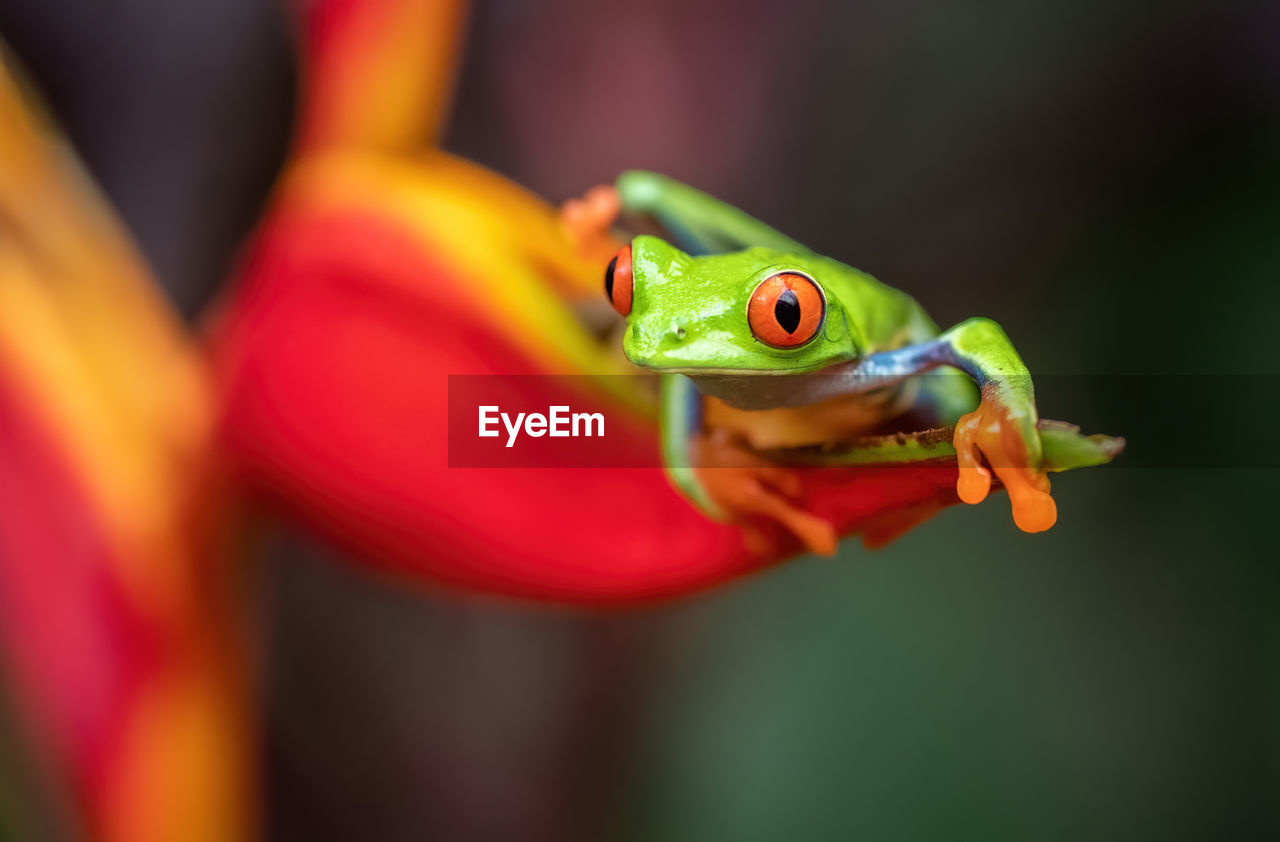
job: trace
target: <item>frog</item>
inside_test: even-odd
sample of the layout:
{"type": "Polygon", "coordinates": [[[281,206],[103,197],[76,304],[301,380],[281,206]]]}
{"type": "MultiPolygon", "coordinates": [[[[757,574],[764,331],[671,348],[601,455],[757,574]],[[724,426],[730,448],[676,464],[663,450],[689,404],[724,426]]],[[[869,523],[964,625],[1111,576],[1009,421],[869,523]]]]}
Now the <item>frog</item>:
{"type": "Polygon", "coordinates": [[[815,554],[834,554],[837,538],[834,526],[795,503],[800,481],[793,471],[761,454],[792,448],[829,448],[838,462],[835,446],[873,430],[952,427],[958,473],[954,491],[961,502],[978,504],[988,497],[995,476],[1008,492],[1014,524],[1025,533],[1043,532],[1056,524],[1057,510],[1044,464],[1033,383],[1027,367],[999,323],[976,316],[942,330],[912,296],[840,261],[818,253],[724,201],[661,174],[634,170],[566,205],[564,217],[581,242],[608,243],[619,214],[647,217],[672,235],[639,234],[619,246],[604,269],[604,296],[625,322],[621,348],[631,364],[657,374],[662,464],[674,488],[711,518],[736,522],[760,516],[778,521],[815,554]]]}

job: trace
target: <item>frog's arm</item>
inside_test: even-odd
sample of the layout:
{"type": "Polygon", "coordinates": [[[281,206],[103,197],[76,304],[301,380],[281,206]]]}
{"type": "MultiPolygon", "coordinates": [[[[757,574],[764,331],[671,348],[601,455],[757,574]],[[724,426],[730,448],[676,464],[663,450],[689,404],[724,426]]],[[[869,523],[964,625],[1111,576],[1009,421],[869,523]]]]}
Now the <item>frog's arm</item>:
{"type": "Polygon", "coordinates": [[[960,469],[957,492],[963,501],[976,504],[986,497],[991,484],[991,473],[982,465],[983,457],[1009,490],[1016,524],[1026,532],[1047,530],[1056,520],[1056,508],[1048,492],[1048,482],[1041,470],[1042,453],[1032,383],[1028,370],[1003,330],[990,319],[973,318],[954,326],[934,339],[897,349],[871,354],[856,368],[857,377],[893,379],[948,366],[960,369],[977,383],[983,396],[978,408],[957,419],[954,442],[960,469]]]}
{"type": "Polygon", "coordinates": [[[652,216],[670,232],[676,245],[691,254],[719,253],[760,246],[791,253],[809,253],[810,249],[736,208],[707,194],[664,176],[647,171],[628,171],[619,176],[615,185],[624,211],[652,216]]]}
{"type": "MultiPolygon", "coordinates": [[[[1029,372],[1004,331],[993,320],[977,317],[962,322],[930,340],[896,349],[870,354],[853,372],[860,382],[881,382],[927,372],[945,366],[959,369],[969,376],[983,392],[984,397],[991,395],[1019,412],[1020,430],[1034,430],[1036,421],[1033,391],[1029,372]]],[[[943,414],[954,414],[957,407],[948,405],[943,414]]],[[[1038,443],[1031,456],[1036,463],[1039,458],[1038,443]]],[[[945,418],[952,422],[959,418],[945,418]]]]}

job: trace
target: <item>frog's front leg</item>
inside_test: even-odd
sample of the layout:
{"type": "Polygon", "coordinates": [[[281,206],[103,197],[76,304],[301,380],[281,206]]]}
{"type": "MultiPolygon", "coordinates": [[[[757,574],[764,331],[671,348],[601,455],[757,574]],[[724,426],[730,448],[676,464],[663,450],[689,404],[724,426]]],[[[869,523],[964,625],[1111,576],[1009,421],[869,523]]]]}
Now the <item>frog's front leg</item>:
{"type": "Polygon", "coordinates": [[[1041,469],[1041,446],[1031,376],[1003,330],[990,319],[974,318],[961,323],[928,342],[870,355],[858,368],[872,376],[902,376],[945,366],[957,367],[971,377],[981,390],[979,407],[955,420],[954,442],[959,466],[957,494],[964,503],[977,503],[985,499],[991,487],[991,473],[983,464],[984,457],[1009,492],[1015,523],[1025,532],[1047,531],[1056,521],[1056,505],[1051,497],[1048,477],[1041,469]]]}
{"type": "Polygon", "coordinates": [[[675,374],[663,374],[660,379],[661,417],[661,442],[664,467],[671,482],[683,495],[710,517],[730,521],[749,516],[762,516],[780,521],[813,552],[824,555],[834,555],[838,537],[832,524],[797,507],[792,501],[801,491],[797,475],[760,457],[745,446],[704,433],[702,429],[703,397],[688,378],[675,374]]]}

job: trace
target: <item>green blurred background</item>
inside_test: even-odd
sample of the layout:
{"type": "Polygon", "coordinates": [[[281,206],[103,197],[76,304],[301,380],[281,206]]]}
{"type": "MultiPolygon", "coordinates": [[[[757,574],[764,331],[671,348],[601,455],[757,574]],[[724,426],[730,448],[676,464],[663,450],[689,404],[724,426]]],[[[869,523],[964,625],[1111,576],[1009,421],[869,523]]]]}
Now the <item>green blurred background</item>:
{"type": "MultiPolygon", "coordinates": [[[[658,169],[728,199],[819,249],[913,293],[943,324],[982,314],[1002,323],[1036,374],[1043,412],[1130,438],[1131,453],[1114,466],[1058,478],[1060,524],[1045,536],[1019,534],[1002,503],[954,508],[874,555],[850,542],[835,561],[803,560],[703,597],[623,615],[595,615],[407,590],[358,570],[307,536],[281,531],[265,552],[262,677],[268,688],[265,766],[271,839],[716,840],[1178,840],[1280,838],[1280,634],[1276,542],[1276,323],[1280,294],[1280,6],[1245,2],[873,2],[718,0],[618,4],[479,0],[447,146],[560,201],[629,167],[658,169]],[[1078,376],[1056,395],[1054,375],[1078,376]]],[[[293,102],[292,50],[281,10],[264,1],[129,0],[87,10],[73,3],[2,0],[0,29],[29,66],[178,303],[193,317],[219,287],[283,156],[293,102]]],[[[10,762],[0,799],[11,825],[57,835],[31,806],[31,779],[10,762]]]]}

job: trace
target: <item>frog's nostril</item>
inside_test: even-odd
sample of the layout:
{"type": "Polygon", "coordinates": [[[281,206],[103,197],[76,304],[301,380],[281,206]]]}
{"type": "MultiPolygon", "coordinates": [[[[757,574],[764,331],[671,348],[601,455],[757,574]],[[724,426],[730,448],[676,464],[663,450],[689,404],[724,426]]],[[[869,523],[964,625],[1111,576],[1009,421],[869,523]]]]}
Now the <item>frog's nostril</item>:
{"type": "Polygon", "coordinates": [[[681,340],[685,338],[686,332],[683,327],[676,327],[674,333],[676,338],[681,340]]]}

